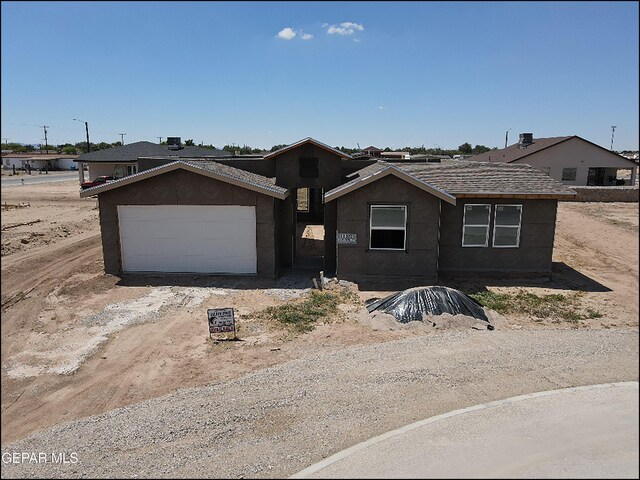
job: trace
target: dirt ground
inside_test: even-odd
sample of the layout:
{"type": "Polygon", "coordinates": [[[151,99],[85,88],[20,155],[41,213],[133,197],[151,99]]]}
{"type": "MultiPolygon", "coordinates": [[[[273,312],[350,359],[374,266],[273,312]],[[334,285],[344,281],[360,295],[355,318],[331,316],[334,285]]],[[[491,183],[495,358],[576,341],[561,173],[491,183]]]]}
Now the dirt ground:
{"type": "MultiPolygon", "coordinates": [[[[380,297],[398,289],[398,285],[361,286],[356,290],[359,300],[340,306],[344,313],[332,323],[320,324],[311,333],[297,334],[254,314],[269,306],[278,305],[304,295],[312,285],[310,275],[285,276],[276,282],[237,277],[216,278],[183,276],[128,279],[104,275],[96,199],[79,199],[76,181],[62,183],[2,188],[2,204],[27,206],[2,209],[2,444],[15,441],[41,429],[170,393],[179,388],[209,384],[236,378],[248,372],[305,356],[336,351],[351,345],[366,345],[410,336],[439,334],[423,325],[397,326],[371,322],[361,303],[368,298],[380,297]],[[218,307],[234,307],[241,341],[218,341],[208,338],[205,310],[218,307]]],[[[446,284],[467,292],[488,289],[492,291],[577,294],[582,305],[598,312],[603,316],[573,323],[522,316],[496,317],[497,329],[601,328],[638,329],[638,204],[560,203],[554,254],[554,273],[551,280],[533,279],[516,283],[498,279],[455,281],[446,284]]]]}

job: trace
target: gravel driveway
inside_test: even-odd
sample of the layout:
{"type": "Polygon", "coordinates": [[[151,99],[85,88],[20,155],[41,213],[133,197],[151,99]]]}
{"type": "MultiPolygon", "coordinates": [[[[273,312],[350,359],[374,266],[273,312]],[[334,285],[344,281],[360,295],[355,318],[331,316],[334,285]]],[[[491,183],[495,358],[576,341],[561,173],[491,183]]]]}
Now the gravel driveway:
{"type": "Polygon", "coordinates": [[[342,350],[336,353],[308,357],[249,374],[233,381],[186,390],[47,430],[2,448],[2,452],[66,453],[67,464],[37,463],[7,464],[3,455],[2,478],[33,477],[134,477],[283,478],[334,453],[379,434],[417,420],[472,405],[528,393],[574,386],[638,380],[638,331],[623,330],[539,330],[449,332],[342,350]]]}

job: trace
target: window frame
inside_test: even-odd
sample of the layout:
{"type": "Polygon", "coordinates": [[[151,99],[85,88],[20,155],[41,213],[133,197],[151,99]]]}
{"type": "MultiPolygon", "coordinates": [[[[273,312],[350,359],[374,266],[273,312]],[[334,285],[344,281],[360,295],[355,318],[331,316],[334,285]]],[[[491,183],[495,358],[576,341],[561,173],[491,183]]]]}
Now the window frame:
{"type": "Polygon", "coordinates": [[[465,204],[463,211],[462,236],[461,242],[463,248],[488,248],[489,244],[489,236],[491,220],[491,212],[492,204],[465,204]],[[489,207],[489,212],[486,225],[476,224],[466,225],[466,218],[467,206],[485,206],[489,207]],[[484,245],[465,245],[465,233],[466,227],[486,227],[486,232],[485,241],[484,245]]]}
{"type": "Polygon", "coordinates": [[[497,204],[494,213],[494,222],[493,231],[492,248],[519,248],[519,246],[522,222],[522,218],[523,204],[497,204]],[[519,207],[519,221],[517,226],[511,225],[497,225],[497,220],[498,206],[505,207],[519,207]],[[517,228],[516,241],[516,245],[496,245],[496,227],[505,228],[517,228]]]}
{"type": "Polygon", "coordinates": [[[561,175],[562,181],[572,182],[575,182],[577,178],[577,167],[563,167],[562,172],[562,177],[561,175]],[[565,178],[565,171],[568,170],[573,170],[574,175],[572,179],[569,179],[565,178]]]}
{"type": "Polygon", "coordinates": [[[551,167],[547,166],[546,167],[542,167],[540,168],[541,172],[549,176],[550,176],[550,173],[551,167]]]}
{"type": "Polygon", "coordinates": [[[408,206],[407,204],[369,204],[369,250],[382,251],[406,251],[407,241],[408,206]],[[404,211],[404,228],[396,227],[375,227],[372,225],[373,211],[376,208],[402,208],[404,211]],[[388,248],[372,247],[372,230],[395,230],[404,232],[404,240],[402,248],[388,248]]]}

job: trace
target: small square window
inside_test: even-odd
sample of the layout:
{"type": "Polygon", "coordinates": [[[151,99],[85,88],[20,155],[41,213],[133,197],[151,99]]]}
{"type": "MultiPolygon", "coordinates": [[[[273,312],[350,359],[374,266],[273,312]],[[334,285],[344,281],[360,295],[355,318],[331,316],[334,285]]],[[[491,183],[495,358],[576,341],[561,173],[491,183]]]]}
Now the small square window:
{"type": "Polygon", "coordinates": [[[550,175],[550,167],[542,167],[541,169],[542,173],[547,174],[545,175],[550,175]]]}
{"type": "Polygon", "coordinates": [[[562,175],[562,180],[565,181],[575,181],[576,179],[577,168],[563,168],[562,175]]]}
{"type": "Polygon", "coordinates": [[[299,176],[302,178],[318,178],[318,158],[299,158],[299,176]]]}

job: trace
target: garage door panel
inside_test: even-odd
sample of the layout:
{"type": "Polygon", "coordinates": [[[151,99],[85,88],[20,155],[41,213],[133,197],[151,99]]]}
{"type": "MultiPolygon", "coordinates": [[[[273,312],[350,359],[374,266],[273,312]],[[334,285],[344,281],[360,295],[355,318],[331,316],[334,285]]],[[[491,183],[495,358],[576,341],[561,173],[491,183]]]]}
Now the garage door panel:
{"type": "Polygon", "coordinates": [[[235,206],[118,206],[123,272],[186,272],[209,273],[256,273],[257,256],[256,251],[256,230],[255,207],[235,206]]]}

